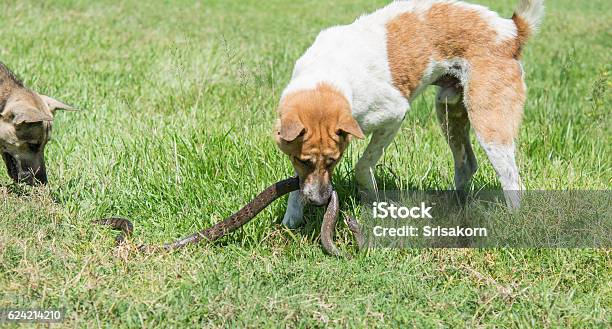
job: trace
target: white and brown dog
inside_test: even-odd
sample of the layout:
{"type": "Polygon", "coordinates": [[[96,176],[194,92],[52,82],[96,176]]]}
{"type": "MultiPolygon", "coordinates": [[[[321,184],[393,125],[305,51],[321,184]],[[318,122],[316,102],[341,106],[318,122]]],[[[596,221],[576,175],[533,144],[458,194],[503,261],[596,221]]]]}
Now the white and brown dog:
{"type": "Polygon", "coordinates": [[[482,6],[449,0],[408,0],[394,2],[371,14],[360,17],[350,25],[332,27],[321,32],[313,44],[297,62],[290,82],[284,91],[280,102],[276,141],[281,150],[289,155],[301,182],[301,189],[291,194],[283,223],[291,228],[302,224],[304,201],[319,205],[327,201],[332,191],[331,180],[332,172],[352,136],[361,139],[367,134],[372,134],[370,142],[356,166],[356,181],[365,189],[374,190],[376,185],[373,176],[375,165],[396,134],[413,99],[428,85],[440,86],[436,101],[437,114],[454,158],[456,188],[461,191],[468,187],[477,167],[469,136],[470,124],[474,129],[478,141],[484,149],[500,180],[509,207],[519,207],[522,186],[515,159],[515,142],[524,106],[526,90],[520,58],[522,47],[537,28],[544,9],[542,0],[521,0],[511,19],[506,19],[482,6]]]}

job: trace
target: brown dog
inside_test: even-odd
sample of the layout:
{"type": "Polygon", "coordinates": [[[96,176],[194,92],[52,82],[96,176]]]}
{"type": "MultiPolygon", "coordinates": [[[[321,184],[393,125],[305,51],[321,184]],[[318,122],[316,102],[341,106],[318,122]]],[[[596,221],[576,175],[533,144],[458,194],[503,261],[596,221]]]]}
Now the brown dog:
{"type": "Polygon", "coordinates": [[[27,88],[23,84],[4,64],[0,63],[0,151],[7,168],[9,176],[16,182],[31,185],[38,183],[47,184],[47,177],[44,158],[44,149],[51,136],[51,131],[54,111],[60,109],[71,110],[71,107],[47,96],[41,95],[27,88]]]}

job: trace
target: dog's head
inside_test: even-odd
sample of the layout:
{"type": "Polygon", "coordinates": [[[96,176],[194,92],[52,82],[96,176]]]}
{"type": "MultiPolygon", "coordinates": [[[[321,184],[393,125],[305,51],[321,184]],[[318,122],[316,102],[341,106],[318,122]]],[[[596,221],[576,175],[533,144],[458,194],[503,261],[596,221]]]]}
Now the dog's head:
{"type": "Polygon", "coordinates": [[[0,152],[5,163],[10,177],[16,182],[24,183],[31,185],[38,183],[47,184],[47,177],[44,158],[44,149],[51,136],[51,131],[54,112],[59,109],[71,109],[70,107],[50,97],[38,94],[27,89],[23,88],[12,91],[11,95],[7,98],[4,107],[0,107],[0,152]]]}
{"type": "Polygon", "coordinates": [[[300,188],[305,200],[316,205],[322,205],[326,203],[332,192],[331,178],[333,170],[347,147],[352,136],[359,138],[364,138],[363,132],[352,115],[350,106],[344,95],[332,87],[325,85],[319,85],[315,89],[296,92],[285,96],[280,105],[279,110],[280,118],[275,129],[275,139],[281,151],[288,155],[300,179],[300,188]]]}

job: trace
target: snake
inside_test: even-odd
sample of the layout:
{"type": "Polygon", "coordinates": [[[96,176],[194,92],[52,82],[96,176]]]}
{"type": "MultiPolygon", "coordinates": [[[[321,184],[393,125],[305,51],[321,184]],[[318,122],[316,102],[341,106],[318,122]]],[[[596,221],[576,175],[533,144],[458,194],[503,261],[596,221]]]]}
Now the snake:
{"type": "MultiPolygon", "coordinates": [[[[238,229],[247,223],[274,201],[286,194],[299,189],[299,177],[292,177],[273,184],[268,187],[238,211],[220,222],[210,227],[170,243],[162,244],[161,249],[168,251],[175,250],[191,244],[196,244],[203,240],[212,242],[238,229]]],[[[324,214],[321,229],[321,243],[324,249],[328,254],[339,257],[343,255],[334,242],[333,238],[339,211],[338,194],[333,191],[324,214]]],[[[133,232],[134,226],[130,220],[118,217],[113,217],[93,221],[92,223],[107,226],[113,229],[121,231],[115,239],[116,245],[122,244],[133,232]]],[[[347,218],[346,223],[360,245],[364,238],[356,221],[349,222],[347,218]]],[[[137,248],[141,251],[155,250],[160,247],[142,245],[137,248]]]]}

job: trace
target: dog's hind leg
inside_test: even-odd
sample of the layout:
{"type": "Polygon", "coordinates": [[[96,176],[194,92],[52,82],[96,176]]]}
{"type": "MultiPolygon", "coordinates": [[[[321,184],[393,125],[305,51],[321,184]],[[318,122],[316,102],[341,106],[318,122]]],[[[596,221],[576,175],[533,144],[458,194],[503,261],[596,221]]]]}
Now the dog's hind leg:
{"type": "Polygon", "coordinates": [[[473,176],[477,169],[477,162],[473,152],[469,137],[470,125],[467,111],[463,101],[463,90],[458,80],[454,79],[448,83],[441,83],[440,88],[436,97],[436,113],[443,132],[450,148],[454,159],[454,164],[455,178],[454,176],[455,187],[460,193],[461,198],[464,199],[465,195],[464,191],[469,188],[473,176]]]}
{"type": "Polygon", "coordinates": [[[514,210],[520,206],[520,191],[523,189],[515,159],[515,138],[517,137],[525,100],[525,86],[520,65],[516,60],[489,59],[487,60],[475,61],[471,63],[469,82],[464,93],[470,121],[476,133],[477,138],[487,155],[497,174],[502,186],[507,205],[514,210]]]}

